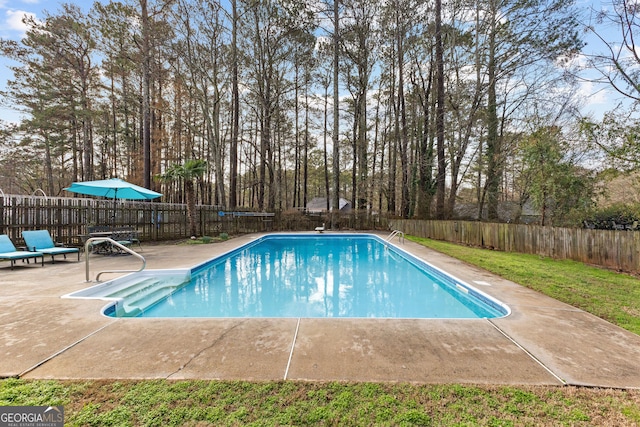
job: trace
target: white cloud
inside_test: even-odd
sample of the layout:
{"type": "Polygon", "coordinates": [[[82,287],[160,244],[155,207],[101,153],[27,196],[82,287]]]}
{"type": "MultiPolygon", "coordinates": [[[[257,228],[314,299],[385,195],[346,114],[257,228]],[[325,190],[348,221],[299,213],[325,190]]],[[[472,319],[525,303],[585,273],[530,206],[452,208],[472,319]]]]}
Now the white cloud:
{"type": "Polygon", "coordinates": [[[5,13],[6,18],[5,21],[5,28],[8,30],[18,31],[24,34],[28,28],[22,21],[25,16],[35,17],[36,15],[30,12],[19,10],[7,10],[5,13]]]}
{"type": "Polygon", "coordinates": [[[600,120],[605,113],[615,108],[621,101],[619,94],[616,94],[611,88],[606,85],[590,81],[584,81],[580,83],[577,96],[583,100],[583,104],[581,109],[584,114],[589,115],[600,120]]]}
{"type": "Polygon", "coordinates": [[[593,82],[588,81],[584,81],[580,83],[578,91],[579,97],[586,101],[590,105],[606,104],[609,100],[609,94],[606,88],[601,85],[597,85],[593,82]]]}

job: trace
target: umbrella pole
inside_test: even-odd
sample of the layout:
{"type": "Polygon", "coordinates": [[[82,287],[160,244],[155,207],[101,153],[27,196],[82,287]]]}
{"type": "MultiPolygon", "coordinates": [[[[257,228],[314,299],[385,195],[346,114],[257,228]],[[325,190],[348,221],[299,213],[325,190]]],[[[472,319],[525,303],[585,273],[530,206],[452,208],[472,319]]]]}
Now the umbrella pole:
{"type": "Polygon", "coordinates": [[[114,194],[114,206],[112,218],[112,228],[115,229],[116,223],[115,225],[116,220],[117,202],[117,194],[118,190],[116,187],[114,194]]]}

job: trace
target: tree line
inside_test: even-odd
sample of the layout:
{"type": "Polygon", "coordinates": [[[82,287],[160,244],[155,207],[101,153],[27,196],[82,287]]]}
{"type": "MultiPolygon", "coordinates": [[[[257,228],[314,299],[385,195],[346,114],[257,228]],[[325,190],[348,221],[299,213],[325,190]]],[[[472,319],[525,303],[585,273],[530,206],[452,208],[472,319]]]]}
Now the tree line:
{"type": "Polygon", "coordinates": [[[200,203],[268,211],[304,208],[312,197],[323,197],[335,207],[341,197],[363,212],[384,212],[404,218],[451,218],[459,201],[473,202],[478,217],[497,220],[501,201],[533,202],[546,222],[560,222],[592,201],[596,183],[593,171],[584,166],[584,144],[578,133],[576,82],[568,68],[583,46],[578,10],[571,0],[432,0],[322,0],[316,3],[293,0],[132,0],[128,2],[96,2],[87,12],[70,2],[40,19],[25,17],[28,30],[21,41],[0,39],[1,53],[16,62],[3,97],[21,109],[25,117],[19,125],[3,124],[0,157],[3,179],[11,178],[25,193],[41,187],[47,194],[58,195],[73,181],[120,177],[163,193],[165,202],[183,202],[187,196],[180,182],[157,178],[192,160],[206,166],[189,190],[200,203]]]}

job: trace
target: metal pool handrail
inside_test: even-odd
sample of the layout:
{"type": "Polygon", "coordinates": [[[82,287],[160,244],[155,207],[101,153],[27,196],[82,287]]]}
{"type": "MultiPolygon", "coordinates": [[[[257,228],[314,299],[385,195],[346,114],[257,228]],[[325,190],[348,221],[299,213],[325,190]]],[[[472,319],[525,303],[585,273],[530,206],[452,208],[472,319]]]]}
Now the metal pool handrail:
{"type": "Polygon", "coordinates": [[[99,272],[96,277],[96,281],[99,282],[100,276],[104,273],[121,273],[138,272],[143,270],[146,266],[146,261],[144,257],[131,249],[117,242],[110,238],[104,237],[93,237],[88,239],[85,243],[85,258],[86,278],[86,282],[90,282],[89,275],[89,261],[90,243],[95,242],[93,241],[107,242],[139,258],[143,262],[142,267],[138,270],[107,270],[99,272]]]}
{"type": "Polygon", "coordinates": [[[399,241],[403,243],[404,243],[404,239],[405,237],[404,232],[403,232],[399,230],[395,230],[385,239],[387,242],[391,242],[392,239],[396,236],[398,236],[399,241]]]}

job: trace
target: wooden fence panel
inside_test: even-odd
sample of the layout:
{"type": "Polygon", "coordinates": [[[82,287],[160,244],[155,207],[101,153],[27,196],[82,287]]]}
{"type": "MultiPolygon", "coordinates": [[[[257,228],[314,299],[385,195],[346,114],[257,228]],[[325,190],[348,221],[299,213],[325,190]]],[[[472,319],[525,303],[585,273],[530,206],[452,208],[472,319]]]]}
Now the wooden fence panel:
{"type": "Polygon", "coordinates": [[[5,195],[0,198],[0,234],[8,234],[13,241],[19,244],[22,240],[21,235],[23,230],[48,229],[56,241],[68,244],[79,244],[79,236],[87,233],[87,227],[93,225],[130,226],[135,228],[143,240],[175,239],[185,237],[189,231],[185,205],[162,203],[119,200],[118,201],[81,198],[48,197],[5,195]]]}
{"type": "MultiPolygon", "coordinates": [[[[569,259],[622,271],[640,272],[640,232],[611,230],[573,229],[520,224],[506,224],[465,221],[406,220],[355,213],[341,216],[337,222],[342,229],[381,230],[398,229],[406,234],[503,251],[526,253],[561,259],[569,259]]],[[[79,244],[78,236],[86,234],[86,226],[97,225],[131,226],[135,228],[143,240],[166,240],[188,237],[188,221],[185,205],[153,202],[117,201],[81,198],[63,198],[5,195],[0,198],[0,234],[8,234],[16,244],[21,244],[21,231],[35,229],[48,229],[57,241],[69,244],[79,244]]],[[[312,230],[323,223],[329,228],[330,220],[327,215],[289,215],[280,213],[243,215],[220,214],[220,207],[199,205],[197,209],[199,235],[216,236],[223,232],[230,234],[254,232],[312,230]]]]}
{"type": "MultiPolygon", "coordinates": [[[[73,197],[47,197],[0,194],[0,234],[7,234],[17,245],[22,243],[21,233],[25,230],[48,229],[56,241],[68,244],[81,245],[81,235],[87,235],[87,226],[104,225],[119,227],[132,227],[138,231],[141,240],[168,240],[188,237],[189,231],[186,205],[163,203],[152,201],[109,200],[73,197]]],[[[300,213],[285,220],[286,215],[279,213],[237,213],[221,214],[221,207],[206,205],[196,205],[198,235],[218,236],[222,232],[231,234],[286,230],[297,231],[301,230],[310,231],[324,223],[329,227],[330,219],[327,214],[317,215],[304,215],[300,213]]],[[[388,230],[388,222],[386,217],[359,212],[348,214],[341,214],[335,219],[339,229],[373,230],[377,229],[388,230]]]]}
{"type": "Polygon", "coordinates": [[[461,221],[410,220],[394,219],[389,221],[390,227],[411,235],[473,246],[493,249],[503,251],[533,254],[558,259],[570,259],[585,263],[628,272],[640,272],[640,232],[634,231],[600,230],[571,228],[547,227],[536,225],[492,223],[461,221]]]}

